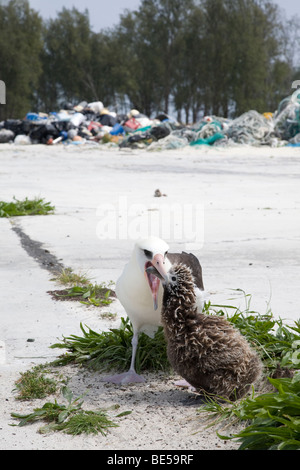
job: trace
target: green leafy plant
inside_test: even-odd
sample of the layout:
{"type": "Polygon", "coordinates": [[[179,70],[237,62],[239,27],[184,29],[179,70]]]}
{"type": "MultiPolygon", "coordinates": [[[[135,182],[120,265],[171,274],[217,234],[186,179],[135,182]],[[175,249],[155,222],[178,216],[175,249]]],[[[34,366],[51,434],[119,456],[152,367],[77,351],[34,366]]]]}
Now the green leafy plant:
{"type": "MultiPolygon", "coordinates": [[[[91,434],[96,434],[99,432],[105,436],[109,428],[119,426],[108,418],[105,410],[91,411],[82,409],[83,401],[80,397],[74,399],[72,393],[68,387],[64,386],[62,389],[62,394],[68,404],[59,404],[57,401],[45,403],[42,407],[34,409],[32,413],[25,414],[11,413],[12,417],[20,420],[18,426],[24,426],[39,421],[45,421],[47,424],[39,429],[40,434],[52,431],[62,431],[68,434],[77,435],[82,433],[91,434]]],[[[129,411],[117,415],[117,417],[123,416],[130,413],[129,411]]]]}
{"type": "Polygon", "coordinates": [[[216,425],[223,421],[226,427],[237,422],[248,421],[248,426],[239,433],[233,436],[224,436],[218,434],[221,439],[238,439],[241,444],[240,449],[300,449],[300,374],[298,370],[300,366],[300,320],[296,321],[293,325],[284,325],[282,319],[275,319],[270,311],[263,315],[253,312],[250,308],[251,296],[247,295],[246,309],[242,311],[238,308],[228,305],[206,305],[206,313],[226,316],[229,321],[233,323],[256,349],[260,353],[264,366],[265,374],[275,391],[265,393],[252,390],[252,396],[233,403],[222,398],[208,397],[206,404],[198,409],[198,413],[204,413],[208,420],[208,426],[216,425]],[[285,368],[285,374],[292,376],[275,378],[269,377],[278,371],[282,372],[285,368]],[[293,370],[295,374],[293,378],[293,370]]]}
{"type": "Polygon", "coordinates": [[[97,284],[89,284],[86,286],[75,286],[68,290],[67,294],[61,295],[67,297],[78,297],[83,298],[82,303],[95,305],[96,306],[104,305],[108,305],[113,301],[110,297],[111,291],[104,286],[104,284],[99,285],[97,284]]]}
{"type": "Polygon", "coordinates": [[[22,216],[31,215],[29,216],[38,215],[45,215],[54,212],[55,207],[50,204],[50,202],[45,202],[43,198],[35,198],[31,200],[26,197],[24,200],[19,200],[14,197],[12,202],[8,202],[0,201],[0,217],[7,217],[22,216]]]}
{"type": "Polygon", "coordinates": [[[112,295],[115,295],[103,284],[100,285],[96,284],[89,284],[85,286],[74,286],[69,289],[64,290],[48,291],[56,298],[62,300],[70,299],[74,299],[78,300],[82,303],[88,305],[93,305],[97,307],[111,304],[113,301],[112,295]]]}
{"type": "MultiPolygon", "coordinates": [[[[293,326],[284,326],[281,319],[275,319],[271,312],[261,315],[250,310],[249,301],[244,311],[229,305],[212,305],[208,303],[205,308],[205,313],[224,316],[237,327],[259,353],[263,361],[265,368],[271,374],[278,366],[290,368],[298,368],[300,356],[300,322],[295,322],[293,326]]],[[[83,337],[72,335],[63,339],[63,343],[56,343],[50,347],[55,348],[62,348],[67,349],[68,353],[58,359],[63,363],[75,361],[85,363],[98,370],[113,369],[126,370],[130,364],[132,348],[131,343],[133,332],[130,320],[122,318],[120,328],[98,333],[89,328],[85,329],[81,323],[80,327],[83,333],[83,337]]],[[[159,327],[153,339],[142,333],[140,334],[136,360],[137,370],[166,370],[170,369],[166,351],[166,343],[162,327],[159,327]]]]}
{"type": "Polygon", "coordinates": [[[17,399],[22,400],[28,400],[38,398],[42,398],[48,395],[55,393],[57,388],[57,382],[52,378],[45,375],[46,373],[50,373],[49,368],[48,370],[47,365],[39,365],[23,373],[20,373],[20,377],[16,384],[16,389],[18,392],[17,399]]]}
{"type": "Polygon", "coordinates": [[[115,295],[114,291],[111,288],[112,282],[108,283],[108,287],[105,283],[97,284],[98,283],[92,284],[86,274],[77,274],[72,271],[71,268],[65,268],[56,278],[52,279],[69,286],[68,289],[48,291],[56,300],[77,300],[84,304],[99,307],[109,305],[113,302],[115,295]]]}
{"type": "Polygon", "coordinates": [[[229,305],[213,305],[209,303],[206,306],[206,313],[209,314],[224,316],[246,337],[249,342],[259,353],[266,369],[268,369],[270,373],[280,365],[281,367],[296,368],[300,367],[300,321],[295,321],[293,325],[284,325],[283,320],[279,318],[275,319],[271,311],[267,311],[264,315],[254,311],[250,307],[251,296],[245,294],[246,302],[246,308],[243,310],[237,307],[229,305]]]}
{"type": "Polygon", "coordinates": [[[69,267],[67,268],[63,268],[60,273],[58,273],[56,277],[52,279],[52,280],[64,285],[70,285],[74,286],[79,285],[86,285],[90,283],[90,280],[87,274],[88,273],[76,273],[72,270],[73,269],[69,267]]]}
{"type": "MultiPolygon", "coordinates": [[[[63,339],[63,343],[57,343],[51,346],[51,348],[57,348],[68,349],[67,353],[59,358],[56,362],[61,364],[65,364],[69,362],[85,363],[90,367],[96,370],[106,370],[117,369],[122,371],[129,368],[132,354],[132,346],[131,344],[133,333],[132,325],[129,319],[121,318],[121,325],[119,329],[110,329],[110,331],[98,333],[89,328],[85,329],[81,323],[80,326],[84,336],[72,335],[63,339]]],[[[170,367],[166,351],[166,342],[164,336],[162,327],[159,327],[153,339],[142,333],[140,335],[136,358],[136,368],[139,373],[142,370],[168,370],[170,367]]]]}
{"type": "MultiPolygon", "coordinates": [[[[228,425],[241,421],[253,421],[243,434],[235,435],[235,439],[246,439],[240,448],[298,448],[300,415],[300,403],[299,378],[269,378],[269,383],[278,388],[279,393],[257,394],[253,387],[251,397],[233,403],[220,397],[206,396],[206,405],[196,410],[200,413],[205,413],[209,421],[209,426],[215,425],[224,420],[228,425]],[[274,403],[272,411],[267,407],[268,403],[274,403]],[[269,432],[276,437],[270,439],[266,437],[269,432]],[[292,411],[285,406],[291,403],[292,411]],[[275,408],[280,411],[274,415],[275,408]],[[287,394],[287,387],[292,388],[287,394]],[[256,440],[257,435],[262,438],[256,440]]],[[[250,307],[251,296],[245,296],[247,301],[245,310],[229,305],[212,305],[208,303],[205,308],[205,314],[225,316],[231,323],[235,325],[259,353],[264,364],[265,376],[271,376],[277,370],[287,369],[296,370],[300,368],[300,322],[296,321],[293,325],[285,325],[281,319],[275,319],[270,311],[263,315],[253,311],[250,307]]],[[[120,328],[98,333],[86,327],[81,326],[83,337],[73,335],[52,346],[67,349],[67,353],[58,359],[58,363],[77,362],[87,365],[97,370],[107,370],[111,369],[126,370],[130,364],[132,348],[131,343],[133,332],[130,320],[122,318],[120,328]]],[[[140,336],[136,360],[136,366],[138,373],[142,370],[170,370],[166,352],[166,343],[161,326],[153,339],[142,333],[140,336]]],[[[232,438],[225,435],[226,439],[232,438]]]]}
{"type": "Polygon", "coordinates": [[[230,436],[226,436],[218,435],[223,439],[237,439],[241,444],[239,449],[258,450],[293,450],[300,449],[300,372],[297,372],[293,378],[269,379],[270,383],[277,389],[277,392],[267,393],[263,394],[243,400],[235,410],[235,414],[242,420],[251,420],[251,424],[237,434],[230,436]]]}

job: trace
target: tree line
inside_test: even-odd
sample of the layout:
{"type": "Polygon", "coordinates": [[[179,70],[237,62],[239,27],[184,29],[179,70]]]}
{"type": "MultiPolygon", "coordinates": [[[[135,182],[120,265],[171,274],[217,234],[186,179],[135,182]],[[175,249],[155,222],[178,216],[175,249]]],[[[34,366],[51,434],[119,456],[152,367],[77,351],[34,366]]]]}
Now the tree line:
{"type": "Polygon", "coordinates": [[[0,105],[0,120],[8,118],[21,118],[29,111],[54,111],[68,103],[76,104],[83,100],[88,102],[100,100],[108,107],[118,112],[124,112],[125,108],[135,108],[149,116],[162,111],[166,113],[174,112],[180,121],[197,121],[200,115],[235,116],[252,109],[262,112],[275,110],[282,98],[290,94],[292,81],[299,77],[300,69],[294,59],[300,51],[299,29],[300,19],[285,20],[281,18],[279,8],[270,0],[144,0],[136,11],[126,11],[120,16],[119,23],[113,28],[96,32],[91,29],[88,11],[80,12],[76,8],[70,9],[63,8],[54,19],[43,21],[38,12],[30,8],[28,0],[11,0],[3,5],[0,1],[0,79],[6,83],[6,105],[0,105]]]}

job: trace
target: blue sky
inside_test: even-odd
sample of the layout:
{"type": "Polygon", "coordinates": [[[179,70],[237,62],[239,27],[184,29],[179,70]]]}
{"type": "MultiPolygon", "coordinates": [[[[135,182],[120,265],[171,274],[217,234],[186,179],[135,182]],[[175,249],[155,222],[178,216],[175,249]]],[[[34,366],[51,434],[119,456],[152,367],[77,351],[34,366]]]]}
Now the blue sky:
{"type": "MultiPolygon", "coordinates": [[[[29,0],[31,7],[40,12],[41,16],[45,19],[50,18],[54,18],[59,11],[61,11],[62,7],[71,8],[74,6],[80,11],[88,8],[90,19],[90,23],[93,30],[97,32],[102,29],[112,27],[119,22],[119,16],[125,9],[134,10],[138,8],[142,0],[87,0],[84,2],[81,0],[64,0],[64,3],[59,0],[53,0],[49,1],[41,0],[29,0]]],[[[285,12],[288,18],[298,14],[300,17],[300,0],[273,0],[273,3],[277,3],[285,12]]]]}
{"type": "Polygon", "coordinates": [[[84,11],[86,8],[89,11],[90,23],[93,30],[97,32],[102,29],[112,27],[118,23],[120,14],[126,9],[133,10],[137,9],[142,1],[138,0],[86,0],[85,2],[81,0],[63,0],[65,1],[57,0],[46,1],[44,0],[29,0],[31,7],[40,12],[41,16],[46,19],[55,17],[57,12],[61,11],[63,7],[70,9],[74,6],[80,11],[84,11]]]}

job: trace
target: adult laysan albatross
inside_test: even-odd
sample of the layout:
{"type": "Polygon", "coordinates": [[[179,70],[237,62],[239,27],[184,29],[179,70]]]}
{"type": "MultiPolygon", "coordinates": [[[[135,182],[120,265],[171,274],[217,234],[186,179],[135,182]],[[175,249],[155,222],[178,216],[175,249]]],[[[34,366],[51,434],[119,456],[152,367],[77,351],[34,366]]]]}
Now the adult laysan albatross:
{"type": "Polygon", "coordinates": [[[202,311],[204,303],[204,290],[201,265],[195,255],[186,253],[168,253],[169,247],[165,241],[156,237],[136,241],[132,255],[129,261],[125,266],[123,271],[116,284],[116,293],[117,297],[123,306],[133,326],[132,351],[131,365],[128,372],[114,375],[105,379],[106,381],[120,384],[145,381],[144,377],[136,373],[135,368],[135,360],[139,333],[143,332],[152,337],[161,323],[162,289],[161,283],[158,277],[145,270],[151,266],[154,266],[160,274],[164,277],[173,264],[183,263],[191,268],[196,284],[197,303],[199,312],[202,311]]]}

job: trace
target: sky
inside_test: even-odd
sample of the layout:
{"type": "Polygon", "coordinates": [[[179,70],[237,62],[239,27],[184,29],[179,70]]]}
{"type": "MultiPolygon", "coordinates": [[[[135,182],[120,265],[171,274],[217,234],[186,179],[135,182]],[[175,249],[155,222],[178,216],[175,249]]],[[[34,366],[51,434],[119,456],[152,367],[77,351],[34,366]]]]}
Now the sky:
{"type": "Polygon", "coordinates": [[[82,12],[86,9],[89,11],[89,15],[91,27],[95,32],[115,26],[119,21],[120,14],[124,12],[126,9],[133,10],[138,9],[141,2],[141,0],[88,0],[84,1],[80,0],[64,0],[63,2],[60,0],[52,0],[48,1],[44,0],[29,0],[30,6],[35,10],[39,12],[44,19],[55,18],[58,12],[64,7],[70,10],[73,6],[77,9],[82,12]]]}
{"type": "MultiPolygon", "coordinates": [[[[39,12],[44,19],[55,18],[58,12],[61,11],[63,6],[70,10],[73,6],[81,12],[88,8],[91,27],[96,33],[103,29],[110,28],[118,24],[120,14],[124,12],[126,9],[133,10],[137,10],[142,0],[86,0],[85,2],[81,0],[54,0],[49,1],[43,0],[29,0],[30,6],[35,10],[39,12]]],[[[273,0],[286,14],[287,18],[290,18],[296,15],[300,16],[300,0],[273,0]]]]}

